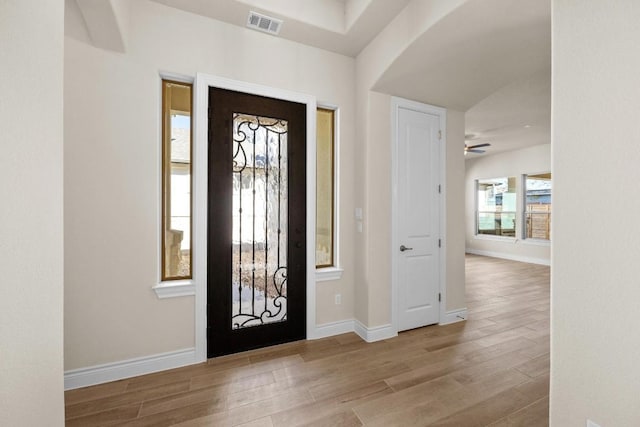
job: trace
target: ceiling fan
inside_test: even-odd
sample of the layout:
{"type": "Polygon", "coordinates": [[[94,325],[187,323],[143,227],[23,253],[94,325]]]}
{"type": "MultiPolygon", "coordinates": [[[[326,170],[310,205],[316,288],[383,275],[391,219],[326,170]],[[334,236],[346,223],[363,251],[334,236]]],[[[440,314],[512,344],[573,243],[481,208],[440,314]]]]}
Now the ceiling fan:
{"type": "Polygon", "coordinates": [[[465,143],[464,153],[465,155],[470,152],[471,153],[475,153],[480,154],[485,153],[485,150],[481,150],[478,148],[488,147],[492,145],[489,143],[485,143],[473,145],[469,146],[465,143]]]}

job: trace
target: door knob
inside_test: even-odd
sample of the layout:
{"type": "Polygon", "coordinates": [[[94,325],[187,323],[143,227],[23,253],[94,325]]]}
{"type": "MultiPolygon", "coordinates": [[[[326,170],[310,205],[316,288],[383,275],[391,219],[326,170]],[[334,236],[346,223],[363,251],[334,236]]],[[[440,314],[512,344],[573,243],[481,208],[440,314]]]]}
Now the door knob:
{"type": "Polygon", "coordinates": [[[400,246],[400,251],[402,252],[410,250],[413,250],[413,248],[410,248],[403,245],[400,246]]]}

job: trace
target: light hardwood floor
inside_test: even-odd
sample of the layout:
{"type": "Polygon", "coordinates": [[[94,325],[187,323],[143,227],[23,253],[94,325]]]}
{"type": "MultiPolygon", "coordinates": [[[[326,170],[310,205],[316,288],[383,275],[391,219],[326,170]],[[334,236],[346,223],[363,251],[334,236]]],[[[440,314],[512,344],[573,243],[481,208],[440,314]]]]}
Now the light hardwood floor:
{"type": "Polygon", "coordinates": [[[431,326],[401,333],[397,338],[368,344],[353,333],[314,341],[297,342],[216,359],[203,364],[65,392],[67,426],[121,425],[131,426],[319,426],[548,426],[549,348],[549,267],[467,255],[467,292],[468,321],[445,326],[431,326]]]}

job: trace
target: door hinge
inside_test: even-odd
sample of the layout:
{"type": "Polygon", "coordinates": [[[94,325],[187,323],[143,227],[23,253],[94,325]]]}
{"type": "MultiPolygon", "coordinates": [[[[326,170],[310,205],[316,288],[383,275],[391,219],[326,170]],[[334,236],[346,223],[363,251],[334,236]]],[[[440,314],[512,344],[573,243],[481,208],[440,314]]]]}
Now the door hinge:
{"type": "Polygon", "coordinates": [[[438,247],[441,248],[441,239],[438,239],[438,247]]]}
{"type": "Polygon", "coordinates": [[[438,139],[441,140],[442,138],[442,132],[440,129],[438,132],[438,139]]]}
{"type": "Polygon", "coordinates": [[[438,293],[438,301],[441,302],[441,293],[438,293]]]}
{"type": "Polygon", "coordinates": [[[441,186],[439,183],[438,188],[438,193],[441,194],[441,186]]]}

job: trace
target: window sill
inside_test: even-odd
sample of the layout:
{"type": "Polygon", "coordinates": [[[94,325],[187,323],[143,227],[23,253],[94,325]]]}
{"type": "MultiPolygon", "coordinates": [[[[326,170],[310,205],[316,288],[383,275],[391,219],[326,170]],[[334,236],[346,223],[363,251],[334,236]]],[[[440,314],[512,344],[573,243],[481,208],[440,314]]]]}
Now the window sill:
{"type": "Polygon", "coordinates": [[[166,298],[170,298],[187,296],[191,296],[195,295],[195,285],[192,280],[178,280],[174,281],[168,281],[162,282],[152,288],[155,292],[158,298],[162,299],[166,298]]]}
{"type": "Polygon", "coordinates": [[[316,269],[316,282],[326,281],[339,280],[341,277],[344,270],[338,267],[328,267],[326,268],[316,269]]]}
{"type": "Polygon", "coordinates": [[[523,239],[522,242],[529,245],[540,246],[550,246],[551,243],[550,240],[527,238],[528,239],[523,239]]]}
{"type": "Polygon", "coordinates": [[[478,240],[482,240],[497,241],[509,243],[515,243],[518,239],[514,237],[487,235],[477,234],[473,237],[478,240]]]}

